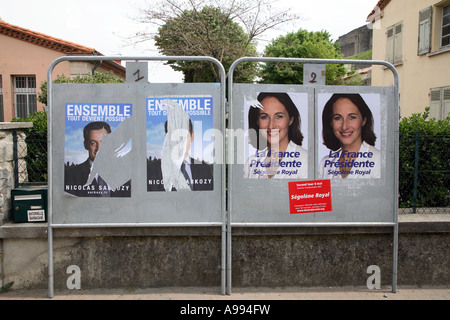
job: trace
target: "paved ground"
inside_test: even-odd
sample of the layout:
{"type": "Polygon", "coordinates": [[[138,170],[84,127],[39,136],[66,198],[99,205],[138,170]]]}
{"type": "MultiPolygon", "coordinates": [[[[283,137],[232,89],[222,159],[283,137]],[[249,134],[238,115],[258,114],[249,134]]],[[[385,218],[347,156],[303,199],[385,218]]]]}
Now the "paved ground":
{"type": "MultiPolygon", "coordinates": [[[[221,295],[221,288],[157,288],[135,289],[113,289],[77,290],[55,290],[53,300],[181,300],[219,300],[223,301],[230,300],[332,300],[450,300],[450,287],[403,287],[399,286],[396,294],[389,288],[377,290],[371,290],[361,287],[317,288],[233,288],[231,295],[221,295]]],[[[11,290],[0,294],[0,300],[49,300],[47,290],[11,290]]]]}

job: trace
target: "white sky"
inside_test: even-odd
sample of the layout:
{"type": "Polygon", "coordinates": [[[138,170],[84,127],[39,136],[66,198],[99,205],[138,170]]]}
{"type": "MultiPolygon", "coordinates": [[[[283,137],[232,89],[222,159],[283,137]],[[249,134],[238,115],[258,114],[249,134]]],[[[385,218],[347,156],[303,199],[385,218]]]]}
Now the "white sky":
{"type": "MultiPolygon", "coordinates": [[[[145,43],[134,46],[125,46],[124,38],[142,30],[143,26],[132,20],[137,16],[137,7],[147,2],[151,4],[157,1],[150,0],[0,0],[0,18],[5,22],[95,49],[105,55],[150,56],[156,56],[160,55],[150,42],[145,43]]],[[[379,1],[377,0],[278,0],[279,6],[292,8],[292,12],[300,16],[301,20],[285,25],[280,30],[273,30],[265,35],[268,41],[292,31],[296,31],[301,28],[310,31],[326,30],[331,34],[333,40],[357,28],[366,24],[366,18],[379,1]]],[[[172,71],[170,67],[164,67],[162,62],[149,62],[149,81],[154,82],[179,82],[183,78],[180,74],[172,71]]],[[[260,42],[260,47],[264,47],[268,43],[260,42]]]]}

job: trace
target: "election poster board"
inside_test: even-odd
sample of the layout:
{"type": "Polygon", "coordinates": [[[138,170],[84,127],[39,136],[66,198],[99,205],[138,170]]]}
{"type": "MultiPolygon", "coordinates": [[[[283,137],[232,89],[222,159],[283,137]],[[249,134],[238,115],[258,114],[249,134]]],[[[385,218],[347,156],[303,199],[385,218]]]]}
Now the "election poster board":
{"type": "MultiPolygon", "coordinates": [[[[223,144],[220,140],[224,118],[221,103],[221,86],[215,83],[199,84],[52,84],[52,91],[52,162],[52,219],[54,224],[137,224],[141,223],[156,224],[223,224],[223,193],[222,164],[213,158],[222,153],[223,144]],[[168,105],[181,107],[182,114],[173,118],[174,122],[183,118],[181,127],[175,130],[172,122],[169,129],[174,134],[166,152],[170,155],[186,155],[194,160],[191,166],[192,183],[203,189],[183,187],[166,190],[153,190],[149,175],[149,160],[158,160],[164,149],[164,125],[168,117],[163,111],[168,105]],[[209,174],[198,177],[196,168],[199,163],[209,174]],[[84,131],[93,131],[86,143],[84,131]],[[83,163],[89,168],[82,173],[80,166],[83,163]],[[189,132],[189,122],[193,123],[193,131],[189,132]],[[213,132],[219,133],[217,142],[214,138],[213,132]]],[[[171,170],[173,179],[176,172],[178,180],[188,186],[188,180],[181,178],[181,166],[171,170]]],[[[174,163],[182,158],[170,158],[174,163]]],[[[161,178],[159,185],[164,182],[161,178]]]]}
{"type": "MultiPolygon", "coordinates": [[[[234,84],[232,112],[232,131],[244,130],[244,138],[235,137],[230,147],[235,161],[241,152],[245,153],[243,165],[234,165],[231,174],[231,223],[330,223],[373,223],[394,221],[395,147],[393,138],[397,112],[395,104],[394,89],[390,87],[297,86],[281,85],[256,85],[234,84]],[[262,167],[269,157],[270,146],[247,153],[239,149],[238,141],[243,139],[249,150],[253,147],[248,136],[252,118],[249,114],[252,104],[257,106],[258,115],[267,118],[262,106],[256,103],[257,97],[261,92],[281,92],[297,98],[294,104],[307,110],[300,111],[302,123],[301,131],[307,139],[303,147],[307,152],[307,175],[277,178],[276,174],[256,178],[246,175],[248,168],[262,167]]],[[[286,157],[291,153],[277,153],[277,165],[286,171],[286,157]]],[[[282,127],[278,127],[277,135],[283,131],[282,127]]],[[[263,139],[268,134],[262,133],[263,139]]]]}
{"type": "Polygon", "coordinates": [[[232,122],[231,129],[228,135],[230,157],[228,169],[230,173],[229,182],[229,192],[231,199],[230,211],[231,223],[264,222],[278,222],[289,221],[290,212],[288,183],[292,181],[305,181],[314,179],[315,142],[314,123],[315,110],[310,107],[314,104],[314,89],[303,86],[276,85],[234,84],[231,116],[232,122]],[[288,128],[293,126],[294,137],[287,143],[290,147],[283,150],[271,147],[282,142],[286,145],[286,137],[292,136],[288,128]],[[270,109],[277,106],[278,110],[270,109]],[[303,139],[297,139],[300,134],[303,139]]]}

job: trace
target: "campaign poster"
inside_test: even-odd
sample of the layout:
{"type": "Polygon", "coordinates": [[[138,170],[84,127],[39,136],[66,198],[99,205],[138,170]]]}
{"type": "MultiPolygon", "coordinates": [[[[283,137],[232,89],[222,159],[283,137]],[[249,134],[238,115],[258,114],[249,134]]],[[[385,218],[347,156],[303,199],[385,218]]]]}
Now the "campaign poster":
{"type": "Polygon", "coordinates": [[[244,178],[253,179],[303,179],[308,178],[308,93],[264,92],[256,93],[254,98],[246,99],[244,103],[244,127],[246,143],[244,161],[244,178]]]}
{"type": "Polygon", "coordinates": [[[289,194],[290,214],[298,214],[318,212],[325,212],[332,211],[332,199],[330,181],[329,179],[325,180],[302,181],[294,182],[289,182],[289,194]]]}
{"type": "Polygon", "coordinates": [[[166,192],[179,191],[210,191],[214,189],[213,169],[214,157],[213,96],[194,95],[190,96],[160,96],[148,97],[146,102],[147,118],[147,191],[162,191],[166,192]]]}
{"type": "Polygon", "coordinates": [[[78,197],[131,197],[131,174],[132,124],[132,104],[116,103],[78,103],[66,103],[65,108],[64,190],[65,194],[78,197]]]}
{"type": "Polygon", "coordinates": [[[380,94],[336,93],[318,93],[318,130],[319,136],[318,155],[318,179],[377,179],[381,178],[382,151],[380,147],[381,142],[380,99],[380,94]]]}

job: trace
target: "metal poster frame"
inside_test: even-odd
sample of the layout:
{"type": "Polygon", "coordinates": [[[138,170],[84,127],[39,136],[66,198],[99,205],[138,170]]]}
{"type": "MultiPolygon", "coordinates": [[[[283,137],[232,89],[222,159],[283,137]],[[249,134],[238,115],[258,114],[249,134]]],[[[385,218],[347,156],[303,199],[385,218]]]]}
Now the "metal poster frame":
{"type": "Polygon", "coordinates": [[[54,293],[54,275],[53,252],[53,229],[58,228],[90,228],[139,227],[212,227],[221,227],[221,292],[224,296],[226,289],[226,197],[226,168],[225,164],[226,156],[225,152],[222,152],[222,163],[220,175],[222,179],[221,188],[222,192],[220,213],[222,222],[173,222],[151,223],[68,223],[53,223],[53,178],[52,174],[53,162],[53,123],[52,112],[53,108],[52,73],[56,65],[64,61],[130,61],[134,62],[143,61],[204,61],[213,63],[218,69],[221,77],[220,86],[220,98],[219,111],[221,119],[220,129],[223,133],[222,147],[225,148],[226,90],[226,74],[223,65],[216,59],[211,57],[195,56],[161,56],[157,57],[147,56],[65,56],[54,60],[48,69],[47,76],[48,89],[47,87],[49,111],[48,116],[48,193],[48,297],[53,299],[54,293]]]}
{"type": "MultiPolygon", "coordinates": [[[[228,165],[228,175],[229,193],[227,203],[228,207],[227,236],[227,294],[231,294],[232,250],[232,226],[241,227],[393,227],[393,259],[392,282],[392,292],[397,293],[397,274],[398,252],[398,182],[399,178],[398,167],[399,156],[398,152],[399,140],[399,132],[398,121],[394,121],[395,125],[394,131],[394,177],[393,186],[395,194],[393,196],[393,222],[241,222],[233,223],[232,219],[233,211],[233,165],[228,165]]],[[[268,57],[264,58],[254,57],[244,57],[235,61],[231,66],[228,75],[229,127],[234,131],[233,120],[233,93],[234,89],[233,74],[238,65],[245,62],[274,63],[292,63],[321,65],[326,64],[350,64],[379,65],[391,70],[394,76],[394,95],[393,99],[394,103],[394,116],[400,114],[399,97],[399,76],[394,66],[386,61],[337,59],[314,59],[292,58],[276,58],[268,57]]],[[[230,138],[228,142],[229,159],[234,159],[233,148],[234,141],[230,138]]]]}

